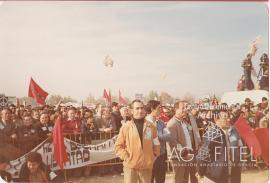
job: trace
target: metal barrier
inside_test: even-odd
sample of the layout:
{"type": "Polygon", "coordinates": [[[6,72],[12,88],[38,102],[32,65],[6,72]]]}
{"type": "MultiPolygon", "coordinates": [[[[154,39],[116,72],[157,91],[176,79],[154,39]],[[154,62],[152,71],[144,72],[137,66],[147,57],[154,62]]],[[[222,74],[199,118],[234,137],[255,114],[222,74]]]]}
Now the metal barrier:
{"type": "Polygon", "coordinates": [[[91,142],[96,141],[100,141],[104,140],[104,141],[112,138],[117,135],[118,135],[118,131],[109,132],[105,132],[101,131],[101,132],[77,133],[64,133],[64,137],[68,139],[76,142],[81,144],[85,144],[89,145],[90,144],[94,144],[91,142]]]}

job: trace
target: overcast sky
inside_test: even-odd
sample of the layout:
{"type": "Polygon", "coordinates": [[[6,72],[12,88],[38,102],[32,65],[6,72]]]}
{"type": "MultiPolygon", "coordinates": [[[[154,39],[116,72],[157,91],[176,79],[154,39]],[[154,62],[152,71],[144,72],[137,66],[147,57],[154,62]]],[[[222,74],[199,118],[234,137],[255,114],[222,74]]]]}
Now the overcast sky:
{"type": "Polygon", "coordinates": [[[120,88],[123,95],[132,98],[135,93],[147,93],[152,89],[159,92],[165,91],[176,97],[180,97],[188,92],[198,97],[210,93],[220,95],[225,92],[235,90],[238,81],[242,73],[241,62],[249,50],[249,45],[257,36],[261,36],[258,52],[252,62],[258,70],[259,58],[264,52],[268,52],[268,15],[266,3],[228,2],[90,2],[85,1],[77,2],[36,2],[32,1],[22,2],[0,2],[0,56],[1,64],[0,79],[1,93],[11,96],[23,97],[27,95],[31,75],[41,87],[49,93],[72,97],[78,100],[84,99],[90,93],[97,97],[101,96],[104,88],[110,88],[113,95],[117,95],[120,88]],[[114,61],[114,67],[107,69],[102,62],[108,53],[114,61]]]}

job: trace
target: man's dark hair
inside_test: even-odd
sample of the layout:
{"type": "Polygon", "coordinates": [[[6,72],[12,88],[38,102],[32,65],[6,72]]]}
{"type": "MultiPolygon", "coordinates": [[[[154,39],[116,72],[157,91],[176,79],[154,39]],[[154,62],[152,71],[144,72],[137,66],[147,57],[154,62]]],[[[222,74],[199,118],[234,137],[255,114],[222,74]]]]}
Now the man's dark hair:
{"type": "Polygon", "coordinates": [[[77,109],[75,107],[71,106],[72,107],[69,107],[67,111],[74,110],[76,113],[77,109]]]}
{"type": "Polygon", "coordinates": [[[250,98],[249,98],[245,98],[245,102],[249,102],[250,104],[251,100],[250,98]]]}
{"type": "Polygon", "coordinates": [[[135,102],[142,103],[144,106],[144,104],[141,100],[137,99],[136,99],[132,101],[130,105],[130,108],[133,109],[133,106],[135,102]]]}
{"type": "Polygon", "coordinates": [[[93,113],[93,111],[87,108],[87,109],[84,110],[84,113],[89,112],[89,113],[93,113]]]}
{"type": "Polygon", "coordinates": [[[101,114],[105,113],[103,112],[106,111],[108,108],[109,112],[113,112],[112,111],[111,107],[105,107],[101,109],[101,114]]]}
{"type": "Polygon", "coordinates": [[[25,117],[29,117],[32,118],[31,114],[27,113],[22,116],[23,120],[25,117]]]}
{"type": "Polygon", "coordinates": [[[118,104],[117,102],[112,102],[111,107],[115,107],[119,105],[118,104]]]}
{"type": "Polygon", "coordinates": [[[40,114],[40,116],[43,115],[49,115],[49,111],[44,110],[44,112],[43,110],[40,114]]]}
{"type": "Polygon", "coordinates": [[[42,159],[41,154],[40,154],[36,152],[30,152],[27,156],[26,160],[28,161],[26,162],[34,162],[41,163],[42,161],[42,159]]]}
{"type": "Polygon", "coordinates": [[[262,101],[267,101],[268,99],[266,97],[262,97],[262,101]]]}
{"type": "Polygon", "coordinates": [[[174,109],[178,109],[180,103],[186,103],[188,102],[183,100],[179,100],[175,102],[174,105],[174,109]]]}
{"type": "Polygon", "coordinates": [[[243,106],[244,107],[246,107],[244,108],[248,110],[249,113],[250,111],[250,106],[248,105],[243,104],[242,106],[241,104],[241,110],[243,106]]]}
{"type": "Polygon", "coordinates": [[[50,173],[49,167],[48,167],[42,162],[42,158],[40,154],[36,152],[31,152],[27,155],[26,160],[26,161],[21,167],[19,175],[19,182],[29,182],[29,178],[30,172],[28,167],[27,166],[27,162],[33,162],[31,163],[35,162],[39,163],[39,169],[43,171],[47,174],[47,177],[49,177],[49,171],[50,173]]]}
{"type": "Polygon", "coordinates": [[[155,100],[152,100],[148,101],[148,102],[146,106],[146,110],[148,114],[149,114],[160,105],[160,101],[155,100]]]}
{"type": "Polygon", "coordinates": [[[13,104],[10,104],[9,107],[17,107],[13,104]]]}

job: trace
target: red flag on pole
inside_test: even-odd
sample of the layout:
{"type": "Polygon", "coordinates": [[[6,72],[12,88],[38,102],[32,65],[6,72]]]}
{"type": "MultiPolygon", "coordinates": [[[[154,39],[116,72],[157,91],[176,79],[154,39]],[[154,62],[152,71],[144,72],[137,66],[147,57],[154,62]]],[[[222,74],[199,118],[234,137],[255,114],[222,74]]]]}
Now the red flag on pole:
{"type": "Polygon", "coordinates": [[[106,90],[107,89],[104,89],[103,94],[103,99],[104,97],[107,101],[108,99],[108,94],[106,90]]]}
{"type": "Polygon", "coordinates": [[[246,119],[242,116],[241,115],[237,121],[236,121],[234,125],[237,130],[239,133],[241,137],[247,144],[250,150],[252,149],[253,154],[255,158],[256,158],[262,154],[262,152],[260,144],[258,140],[248,123],[246,119]]]}
{"type": "Polygon", "coordinates": [[[109,89],[108,101],[111,106],[112,100],[111,91],[109,89]]]}
{"type": "Polygon", "coordinates": [[[62,124],[61,117],[58,117],[55,123],[53,130],[53,137],[54,155],[54,159],[62,170],[64,167],[65,162],[69,161],[68,160],[68,156],[66,152],[66,148],[64,142],[64,137],[62,131],[62,124]]]}
{"type": "Polygon", "coordinates": [[[121,92],[119,89],[119,104],[123,104],[126,105],[127,103],[127,101],[122,97],[121,92]]]}
{"type": "Polygon", "coordinates": [[[104,89],[103,96],[103,97],[106,101],[107,104],[110,104],[110,97],[106,90],[107,89],[104,89]]]}
{"type": "Polygon", "coordinates": [[[261,147],[262,153],[262,159],[264,160],[265,164],[269,165],[269,129],[267,128],[257,128],[259,129],[255,129],[254,132],[256,136],[257,137],[261,147]]]}
{"type": "Polygon", "coordinates": [[[29,87],[28,96],[29,97],[33,98],[37,103],[43,105],[45,104],[45,100],[48,95],[48,93],[41,88],[35,81],[31,78],[29,87]]]}

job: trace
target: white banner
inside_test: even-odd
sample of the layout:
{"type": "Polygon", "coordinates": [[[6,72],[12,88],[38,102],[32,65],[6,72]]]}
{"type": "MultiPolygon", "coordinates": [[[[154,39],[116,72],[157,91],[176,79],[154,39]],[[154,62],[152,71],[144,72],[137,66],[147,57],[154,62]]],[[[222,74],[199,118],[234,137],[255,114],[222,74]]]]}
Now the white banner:
{"type": "MultiPolygon", "coordinates": [[[[69,161],[65,163],[64,169],[69,169],[81,167],[92,164],[112,159],[117,158],[114,151],[114,147],[117,136],[104,142],[96,145],[88,145],[80,144],[65,138],[64,141],[66,148],[67,154],[68,152],[69,161]]],[[[52,171],[58,170],[60,169],[54,160],[53,155],[53,143],[46,140],[36,147],[36,148],[31,151],[35,151],[41,154],[44,163],[49,166],[52,171]]],[[[7,172],[11,173],[13,178],[18,178],[19,174],[20,168],[26,160],[27,153],[25,155],[17,159],[10,162],[10,168],[7,172]]]]}

